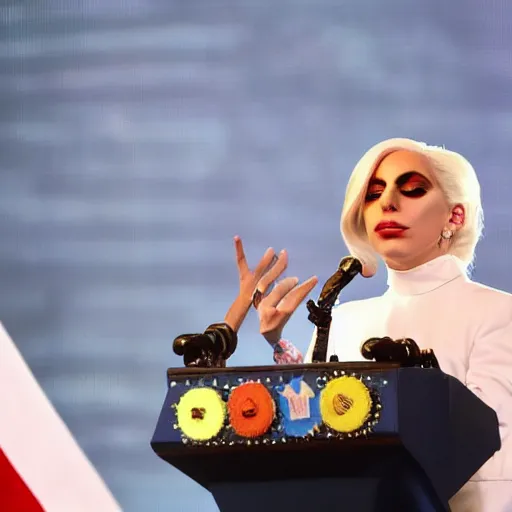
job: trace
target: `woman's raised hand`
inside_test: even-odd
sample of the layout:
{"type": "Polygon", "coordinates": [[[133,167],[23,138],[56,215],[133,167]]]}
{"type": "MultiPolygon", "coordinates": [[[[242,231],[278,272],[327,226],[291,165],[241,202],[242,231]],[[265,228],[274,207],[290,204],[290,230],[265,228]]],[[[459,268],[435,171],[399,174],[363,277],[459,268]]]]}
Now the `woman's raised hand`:
{"type": "Polygon", "coordinates": [[[234,240],[240,287],[239,294],[226,314],[225,320],[234,330],[238,331],[252,304],[256,307],[259,315],[260,325],[260,332],[270,344],[276,344],[280,339],[284,327],[291,316],[319,281],[315,275],[299,285],[298,277],[286,277],[271,290],[273,285],[286,269],[288,265],[288,254],[284,249],[277,256],[272,248],[268,248],[254,270],[249,269],[241,238],[236,236],[234,240]]]}
{"type": "Polygon", "coordinates": [[[287,268],[287,254],[282,251],[278,257],[272,248],[268,248],[262,257],[254,270],[250,270],[246,258],[243,247],[242,240],[237,235],[234,239],[236,258],[239,275],[239,294],[231,306],[226,315],[224,321],[233,328],[233,330],[238,331],[246,316],[253,302],[258,283],[265,273],[271,268],[275,279],[287,268]]]}
{"type": "MultiPolygon", "coordinates": [[[[292,315],[318,282],[318,278],[315,275],[299,285],[298,277],[288,277],[279,282],[271,292],[267,296],[263,298],[257,307],[260,321],[260,332],[271,345],[276,344],[281,338],[284,327],[291,316],[292,315]]],[[[263,281],[266,286],[266,276],[264,276],[258,286],[258,290],[262,284],[263,281]]],[[[264,293],[263,288],[260,292],[264,293]]]]}

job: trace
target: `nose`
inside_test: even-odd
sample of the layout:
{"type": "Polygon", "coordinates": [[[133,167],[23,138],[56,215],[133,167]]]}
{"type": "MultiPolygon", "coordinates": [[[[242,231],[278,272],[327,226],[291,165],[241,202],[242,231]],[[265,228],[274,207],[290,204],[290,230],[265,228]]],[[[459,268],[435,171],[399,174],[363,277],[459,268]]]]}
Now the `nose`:
{"type": "Polygon", "coordinates": [[[397,211],[397,207],[394,204],[390,203],[388,204],[383,204],[382,207],[382,211],[385,212],[393,212],[397,211]]]}
{"type": "Polygon", "coordinates": [[[396,194],[394,190],[385,190],[382,194],[380,198],[380,204],[383,212],[398,211],[399,203],[399,198],[397,194],[396,194]]]}

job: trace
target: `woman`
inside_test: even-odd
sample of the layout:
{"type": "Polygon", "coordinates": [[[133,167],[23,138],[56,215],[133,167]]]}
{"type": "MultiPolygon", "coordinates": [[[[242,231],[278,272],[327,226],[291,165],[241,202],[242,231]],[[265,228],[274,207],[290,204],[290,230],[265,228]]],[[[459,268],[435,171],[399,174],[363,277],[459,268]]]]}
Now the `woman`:
{"type": "MultiPolygon", "coordinates": [[[[361,360],[360,345],[370,337],[413,338],[420,347],[433,349],[444,372],[457,378],[497,412],[503,446],[450,502],[453,511],[480,512],[511,512],[512,505],[512,295],[471,281],[468,276],[474,257],[475,247],[482,233],[483,219],[478,179],[470,163],[459,154],[406,139],[392,139],[377,144],[361,158],[350,177],[341,219],[341,232],[351,254],[364,262],[363,276],[369,277],[376,272],[377,256],[383,260],[388,274],[388,289],[382,296],[343,304],[334,309],[329,338],[328,357],[335,353],[341,361],[361,360]]],[[[291,343],[282,340],[282,331],[288,319],[314,285],[314,277],[297,287],[298,280],[288,278],[259,302],[260,330],[268,342],[279,349],[273,358],[280,363],[284,347],[284,362],[300,360],[291,343]]],[[[269,286],[264,279],[258,285],[257,298],[261,297],[269,286]]],[[[310,362],[314,338],[305,359],[310,362]]]]}

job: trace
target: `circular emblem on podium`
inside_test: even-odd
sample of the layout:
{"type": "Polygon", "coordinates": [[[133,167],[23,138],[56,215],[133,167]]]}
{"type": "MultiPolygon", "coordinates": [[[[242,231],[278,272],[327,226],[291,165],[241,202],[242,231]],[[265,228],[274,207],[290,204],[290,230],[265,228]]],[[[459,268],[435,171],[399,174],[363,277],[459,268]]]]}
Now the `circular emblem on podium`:
{"type": "Polygon", "coordinates": [[[227,404],[229,413],[230,423],[235,433],[243,437],[251,438],[258,437],[266,433],[269,429],[273,421],[275,414],[275,404],[269,391],[263,384],[254,382],[248,382],[239,386],[232,391],[227,404]]]}
{"type": "Polygon", "coordinates": [[[372,401],[369,390],[365,384],[355,377],[343,376],[329,381],[321,393],[320,402],[320,410],[323,422],[329,427],[338,432],[349,433],[361,428],[369,418],[372,406],[372,401]]]}
{"type": "Polygon", "coordinates": [[[225,404],[218,392],[213,389],[207,388],[197,388],[187,391],[181,398],[176,407],[177,422],[179,427],[186,436],[191,439],[197,441],[206,441],[217,435],[220,431],[224,423],[226,414],[226,409],[225,404]]]}

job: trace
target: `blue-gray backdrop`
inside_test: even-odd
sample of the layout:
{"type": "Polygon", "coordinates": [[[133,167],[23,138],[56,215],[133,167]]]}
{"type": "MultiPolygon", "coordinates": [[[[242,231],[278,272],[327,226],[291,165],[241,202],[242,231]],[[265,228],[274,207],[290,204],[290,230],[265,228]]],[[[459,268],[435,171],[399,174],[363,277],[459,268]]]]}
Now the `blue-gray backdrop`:
{"type": "MultiPolygon", "coordinates": [[[[223,0],[72,0],[49,2],[1,0],[0,9],[0,318],[19,346],[41,384],[126,511],[217,511],[211,495],[154,456],[148,445],[165,392],[165,368],[182,364],[170,349],[173,336],[185,331],[198,331],[221,318],[238,290],[231,236],[241,234],[253,263],[269,245],[290,250],[290,275],[328,277],[346,251],[339,235],[339,214],[348,175],[362,152],[381,139],[404,135],[461,151],[472,161],[481,179],[487,224],[485,240],[479,245],[476,279],[512,292],[510,203],[512,192],[511,153],[512,3],[502,0],[487,1],[405,0],[223,0]]],[[[271,353],[259,335],[253,313],[242,329],[240,346],[231,364],[271,363],[271,353]]],[[[378,294],[386,287],[382,274],[371,280],[358,280],[343,294],[343,300],[378,294]]],[[[304,306],[291,322],[286,335],[305,349],[311,332],[304,306]]]]}

